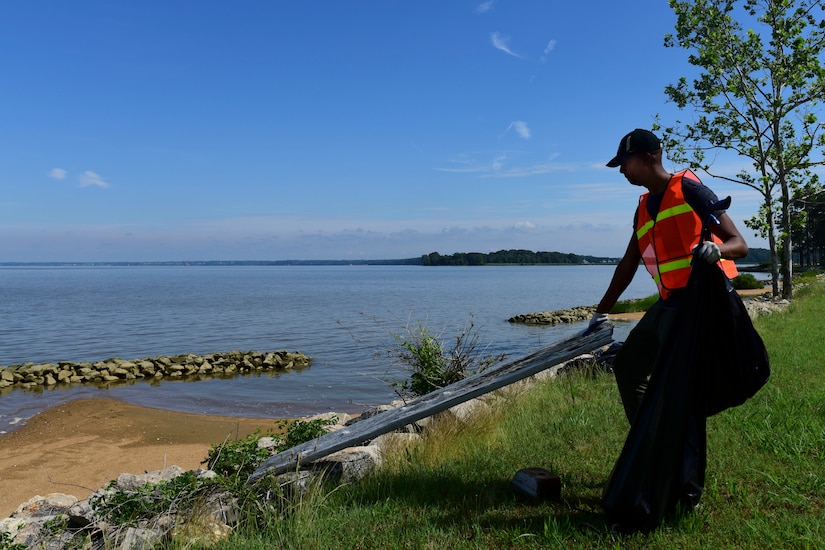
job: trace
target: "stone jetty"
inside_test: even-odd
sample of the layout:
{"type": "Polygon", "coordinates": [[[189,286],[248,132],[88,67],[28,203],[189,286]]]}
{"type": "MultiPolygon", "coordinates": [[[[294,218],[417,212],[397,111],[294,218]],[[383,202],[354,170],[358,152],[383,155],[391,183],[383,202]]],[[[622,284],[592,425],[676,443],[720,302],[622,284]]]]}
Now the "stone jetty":
{"type": "Polygon", "coordinates": [[[104,385],[132,382],[138,380],[159,381],[163,379],[178,379],[187,380],[195,378],[229,377],[239,374],[308,368],[312,359],[302,353],[280,350],[267,352],[253,351],[235,351],[202,355],[188,354],[131,360],[113,358],[97,362],[78,362],[62,361],[42,364],[26,363],[0,367],[0,389],[27,389],[50,388],[62,385],[89,384],[104,385]]]}
{"type": "Polygon", "coordinates": [[[591,318],[596,309],[595,305],[591,306],[581,306],[562,310],[534,312],[516,315],[507,320],[511,323],[518,323],[530,325],[554,325],[587,321],[591,318]]]}
{"type": "MultiPolygon", "coordinates": [[[[596,309],[596,305],[591,306],[581,306],[567,309],[548,311],[541,311],[519,314],[509,318],[508,322],[529,325],[548,325],[548,326],[589,321],[596,309]]],[[[779,297],[775,297],[768,291],[744,295],[740,290],[740,295],[751,319],[755,319],[759,316],[779,311],[784,311],[789,305],[789,301],[779,297]]],[[[616,318],[621,318],[621,314],[616,314],[616,318]]]]}

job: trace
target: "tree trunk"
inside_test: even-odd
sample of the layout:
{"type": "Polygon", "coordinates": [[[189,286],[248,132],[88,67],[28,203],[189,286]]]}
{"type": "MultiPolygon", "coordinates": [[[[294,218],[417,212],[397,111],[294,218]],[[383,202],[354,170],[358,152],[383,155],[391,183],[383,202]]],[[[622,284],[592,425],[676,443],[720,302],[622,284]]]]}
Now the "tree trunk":
{"type": "Polygon", "coordinates": [[[766,204],[766,220],[768,239],[771,261],[771,270],[772,296],[777,298],[780,294],[779,283],[779,270],[780,264],[777,246],[773,211],[769,195],[767,195],[765,200],[766,204]]]}
{"type": "Polygon", "coordinates": [[[782,298],[789,300],[792,298],[793,253],[792,225],[791,214],[791,194],[788,183],[784,176],[780,176],[780,180],[782,192],[782,236],[781,240],[782,254],[782,298]]]}

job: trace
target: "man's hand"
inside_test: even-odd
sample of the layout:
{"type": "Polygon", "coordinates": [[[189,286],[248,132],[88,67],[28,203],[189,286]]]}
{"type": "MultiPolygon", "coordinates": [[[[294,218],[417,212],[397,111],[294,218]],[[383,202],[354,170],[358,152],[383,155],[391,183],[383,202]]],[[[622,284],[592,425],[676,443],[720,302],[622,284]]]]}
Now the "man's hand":
{"type": "Polygon", "coordinates": [[[711,264],[715,263],[721,259],[721,253],[717,244],[711,241],[706,241],[696,246],[694,252],[696,257],[706,262],[711,264]]]}
{"type": "Polygon", "coordinates": [[[587,335],[591,333],[603,323],[609,320],[609,315],[606,313],[602,313],[594,312],[594,313],[589,322],[588,328],[582,333],[582,336],[587,335]]]}

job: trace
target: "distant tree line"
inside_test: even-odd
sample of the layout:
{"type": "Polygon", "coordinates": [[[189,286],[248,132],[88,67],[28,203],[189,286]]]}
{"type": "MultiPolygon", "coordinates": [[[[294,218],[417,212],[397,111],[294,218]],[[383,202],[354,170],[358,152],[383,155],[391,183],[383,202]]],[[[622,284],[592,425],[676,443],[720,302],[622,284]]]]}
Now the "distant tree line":
{"type": "MultiPolygon", "coordinates": [[[[176,266],[374,266],[404,265],[421,266],[527,265],[548,264],[615,264],[620,258],[594,256],[557,252],[536,252],[520,249],[512,249],[488,253],[459,253],[444,255],[434,252],[413,258],[363,260],[365,259],[335,260],[207,260],[150,261],[58,262],[0,262],[0,266],[7,267],[32,266],[107,266],[122,267],[145,266],[171,267],[176,266]]],[[[808,214],[805,237],[797,239],[808,246],[802,250],[808,251],[806,257],[819,257],[825,242],[825,219],[823,219],[823,203],[808,203],[808,214]]],[[[759,264],[770,263],[770,250],[761,248],[751,248],[749,254],[737,263],[754,263],[759,264]]]]}
{"type": "Polygon", "coordinates": [[[449,255],[442,255],[437,252],[423,255],[421,259],[424,266],[472,266],[496,264],[519,264],[524,265],[547,264],[609,264],[618,262],[618,258],[603,257],[557,252],[536,252],[520,249],[513,249],[487,253],[457,253],[449,255]]]}
{"type": "Polygon", "coordinates": [[[765,264],[769,265],[771,261],[771,254],[769,249],[761,248],[749,248],[748,254],[743,258],[736,260],[737,264],[765,264]]]}

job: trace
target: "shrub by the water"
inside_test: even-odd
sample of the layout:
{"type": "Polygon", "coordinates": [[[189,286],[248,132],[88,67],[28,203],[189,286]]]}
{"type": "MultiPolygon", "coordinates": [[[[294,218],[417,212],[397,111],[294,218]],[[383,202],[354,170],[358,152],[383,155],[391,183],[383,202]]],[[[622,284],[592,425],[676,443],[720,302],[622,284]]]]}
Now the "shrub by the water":
{"type": "Polygon", "coordinates": [[[747,273],[743,273],[731,280],[732,287],[737,290],[758,289],[764,288],[764,282],[757,279],[753,274],[747,273]]]}
{"type": "Polygon", "coordinates": [[[504,354],[493,356],[486,356],[478,348],[479,335],[472,323],[458,334],[453,345],[448,349],[438,337],[432,335],[423,323],[419,323],[415,328],[408,327],[406,337],[395,335],[398,345],[398,350],[388,353],[392,358],[406,367],[410,372],[410,379],[392,382],[392,386],[399,388],[402,395],[415,397],[424,395],[459,381],[473,374],[480,372],[504,359],[504,354]]]}

